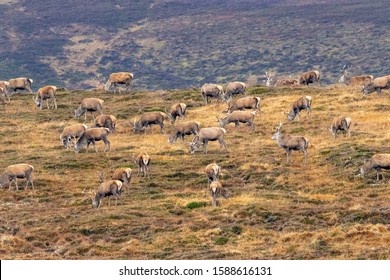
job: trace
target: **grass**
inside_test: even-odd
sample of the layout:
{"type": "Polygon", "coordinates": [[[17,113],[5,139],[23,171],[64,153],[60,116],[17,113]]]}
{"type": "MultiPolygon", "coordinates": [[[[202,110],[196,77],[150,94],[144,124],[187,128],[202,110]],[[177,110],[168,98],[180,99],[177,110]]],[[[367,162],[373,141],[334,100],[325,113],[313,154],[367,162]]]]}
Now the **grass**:
{"type": "MultiPolygon", "coordinates": [[[[213,102],[204,107],[198,90],[188,90],[137,92],[130,95],[117,95],[83,91],[63,91],[58,94],[58,110],[35,109],[30,95],[14,95],[0,116],[1,125],[0,168],[19,162],[27,162],[34,166],[34,190],[0,189],[1,226],[0,231],[0,255],[5,259],[389,259],[390,223],[388,178],[376,183],[376,172],[369,173],[365,179],[356,176],[356,170],[374,153],[387,152],[389,121],[382,109],[390,106],[387,90],[381,95],[373,94],[364,99],[357,93],[352,93],[346,87],[332,85],[327,87],[271,88],[257,86],[249,88],[248,93],[261,96],[263,113],[256,115],[254,132],[245,126],[227,126],[226,140],[228,152],[219,151],[218,143],[209,142],[209,154],[189,154],[185,142],[179,141],[173,145],[167,144],[167,136],[161,133],[159,127],[152,127],[145,133],[133,134],[127,122],[142,112],[152,108],[164,108],[185,97],[193,102],[187,113],[187,119],[200,121],[203,127],[216,125],[215,115],[220,115],[226,105],[213,102]],[[98,97],[105,100],[104,112],[118,116],[117,134],[109,135],[112,151],[103,154],[103,143],[97,142],[99,153],[83,151],[77,154],[60,146],[59,135],[66,125],[85,121],[72,118],[72,111],[84,97],[98,97]],[[98,184],[98,171],[103,171],[109,176],[115,168],[121,166],[133,168],[133,178],[128,192],[121,195],[122,204],[108,206],[108,199],[104,198],[100,209],[92,209],[90,199],[81,192],[95,189],[98,184]],[[285,152],[271,140],[273,127],[284,121],[282,132],[305,136],[310,140],[308,165],[304,166],[302,153],[292,152],[292,163],[287,164],[285,152]],[[218,207],[212,207],[204,167],[215,160],[222,168],[221,182],[230,194],[228,199],[218,199],[218,207]],[[300,121],[288,122],[281,111],[289,109],[294,100],[303,95],[311,95],[313,99],[313,113],[308,117],[302,112],[300,121]],[[347,115],[352,118],[351,139],[339,134],[335,140],[328,131],[332,118],[339,115],[347,115]],[[145,149],[151,156],[150,179],[139,177],[132,156],[145,149]]],[[[88,118],[86,124],[91,125],[92,121],[88,118]]],[[[167,124],[168,133],[173,128],[167,124]]],[[[25,186],[21,179],[18,185],[25,186]]]]}

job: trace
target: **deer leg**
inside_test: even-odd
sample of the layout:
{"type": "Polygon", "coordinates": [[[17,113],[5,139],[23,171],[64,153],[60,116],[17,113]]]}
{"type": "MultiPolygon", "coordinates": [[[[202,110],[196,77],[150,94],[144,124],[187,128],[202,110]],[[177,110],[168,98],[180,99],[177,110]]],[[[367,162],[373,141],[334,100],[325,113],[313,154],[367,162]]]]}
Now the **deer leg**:
{"type": "Polygon", "coordinates": [[[48,110],[49,108],[48,99],[46,99],[46,104],[48,110]]]}
{"type": "Polygon", "coordinates": [[[304,164],[307,164],[307,151],[305,150],[303,151],[304,157],[304,164]]]}
{"type": "Polygon", "coordinates": [[[56,97],[55,99],[55,96],[53,100],[54,104],[54,108],[57,109],[56,97]]]}

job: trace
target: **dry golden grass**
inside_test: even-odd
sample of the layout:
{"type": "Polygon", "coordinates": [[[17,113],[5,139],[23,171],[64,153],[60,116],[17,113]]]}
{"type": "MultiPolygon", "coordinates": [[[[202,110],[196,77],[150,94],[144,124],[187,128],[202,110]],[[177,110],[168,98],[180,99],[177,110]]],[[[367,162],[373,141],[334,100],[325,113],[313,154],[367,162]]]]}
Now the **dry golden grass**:
{"type": "MultiPolygon", "coordinates": [[[[251,87],[248,94],[261,96],[263,112],[255,117],[255,131],[246,126],[228,125],[226,137],[228,152],[219,152],[219,143],[209,142],[209,154],[189,154],[186,144],[180,141],[170,146],[158,127],[152,127],[145,133],[134,135],[128,123],[142,112],[165,109],[178,99],[188,104],[187,120],[199,120],[203,126],[217,126],[215,115],[222,115],[225,104],[204,105],[197,89],[135,93],[128,95],[107,95],[101,92],[65,91],[58,94],[58,110],[35,109],[30,95],[15,95],[0,116],[1,125],[0,168],[16,163],[25,162],[33,165],[35,190],[0,189],[0,254],[2,259],[389,259],[390,190],[387,178],[376,184],[374,171],[364,180],[354,173],[375,152],[388,152],[390,119],[387,113],[390,106],[388,91],[379,96],[375,94],[364,99],[344,86],[288,88],[251,87]],[[100,153],[82,151],[77,154],[60,146],[59,135],[65,126],[84,121],[73,119],[73,111],[84,97],[98,97],[105,100],[104,112],[118,117],[117,133],[109,136],[112,150],[103,154],[103,143],[96,143],[100,153]],[[108,198],[104,199],[101,208],[93,210],[87,197],[82,193],[83,189],[94,189],[98,184],[98,170],[110,175],[114,168],[123,166],[134,168],[130,192],[122,194],[122,205],[108,207],[108,198]],[[310,142],[308,164],[304,166],[302,153],[293,152],[291,165],[286,163],[286,154],[271,139],[273,129],[281,121],[285,122],[281,132],[308,137],[310,142]],[[232,196],[228,200],[221,199],[219,207],[211,207],[211,198],[206,188],[207,181],[203,171],[205,166],[215,160],[223,169],[222,183],[232,196]],[[293,101],[303,95],[311,95],[313,99],[313,113],[308,117],[302,112],[301,121],[288,123],[281,111],[289,109],[293,101]],[[339,134],[334,140],[329,131],[331,120],[341,114],[352,118],[351,139],[339,134]],[[132,156],[144,150],[151,154],[151,180],[139,177],[132,156]]],[[[86,124],[92,124],[89,115],[86,124]]],[[[26,183],[19,180],[19,186],[26,183]]]]}

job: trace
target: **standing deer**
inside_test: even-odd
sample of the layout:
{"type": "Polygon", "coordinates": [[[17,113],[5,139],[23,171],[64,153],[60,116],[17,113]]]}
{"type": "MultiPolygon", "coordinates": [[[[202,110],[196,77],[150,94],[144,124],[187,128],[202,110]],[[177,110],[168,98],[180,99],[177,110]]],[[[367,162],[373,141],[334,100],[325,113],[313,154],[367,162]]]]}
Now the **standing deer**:
{"type": "Polygon", "coordinates": [[[228,198],[228,195],[225,189],[223,188],[221,183],[217,180],[212,182],[211,182],[209,187],[212,197],[212,206],[217,206],[217,197],[221,196],[225,198],[225,199],[228,198]]]}
{"type": "Polygon", "coordinates": [[[201,88],[201,94],[204,100],[205,100],[205,104],[208,105],[209,103],[209,98],[215,98],[219,101],[218,102],[222,100],[224,96],[223,88],[221,85],[213,84],[209,84],[205,83],[201,88]]]}
{"type": "Polygon", "coordinates": [[[104,152],[106,152],[106,148],[108,145],[108,152],[110,149],[110,142],[108,139],[109,129],[107,128],[91,128],[86,130],[83,134],[78,140],[75,147],[75,152],[78,153],[86,144],[86,154],[88,151],[89,145],[92,143],[94,147],[96,154],[98,151],[96,147],[95,142],[99,141],[103,141],[104,143],[104,152]]]}
{"type": "MultiPolygon", "coordinates": [[[[118,199],[120,202],[120,195],[122,187],[122,182],[118,180],[106,180],[105,176],[103,173],[99,172],[99,186],[97,192],[94,191],[94,197],[90,197],[91,201],[92,199],[92,204],[93,208],[99,208],[101,205],[102,200],[105,196],[109,198],[109,207],[110,205],[110,200],[111,196],[115,197],[116,201],[115,205],[117,205],[118,199]]],[[[82,192],[85,193],[85,190],[82,192]]]]}
{"type": "Polygon", "coordinates": [[[173,132],[169,135],[168,139],[168,143],[173,144],[174,144],[179,136],[184,142],[184,136],[193,134],[194,135],[198,135],[200,128],[200,123],[196,121],[186,121],[188,122],[177,123],[174,127],[173,132]]]}
{"type": "Polygon", "coordinates": [[[150,157],[147,152],[142,152],[135,157],[133,156],[134,161],[138,166],[138,174],[136,175],[140,176],[141,173],[145,178],[146,176],[150,179],[149,173],[150,167],[150,157]]]}
{"type": "Polygon", "coordinates": [[[97,112],[101,115],[103,114],[102,110],[104,102],[103,100],[96,98],[84,98],[79,106],[77,110],[74,111],[75,117],[78,118],[85,114],[85,121],[86,119],[86,112],[90,112],[92,117],[93,117],[93,112],[97,112]]]}
{"type": "Polygon", "coordinates": [[[369,75],[361,75],[349,77],[347,77],[347,74],[348,72],[346,68],[346,65],[344,65],[344,66],[341,70],[341,75],[338,81],[338,83],[343,83],[349,86],[362,86],[369,83],[373,81],[374,77],[375,76],[369,75]]]}
{"type": "Polygon", "coordinates": [[[251,112],[247,111],[233,111],[233,112],[224,118],[222,118],[216,117],[220,125],[220,127],[224,127],[230,123],[234,123],[236,128],[237,127],[238,127],[240,122],[241,123],[246,123],[250,126],[253,131],[254,127],[254,118],[256,114],[256,111],[251,112]]]}
{"type": "Polygon", "coordinates": [[[130,168],[121,167],[116,169],[115,169],[111,179],[114,180],[118,180],[122,182],[123,183],[123,187],[122,187],[124,190],[124,186],[129,187],[132,175],[132,169],[130,168]]]}
{"type": "Polygon", "coordinates": [[[320,84],[321,86],[322,84],[320,80],[320,72],[317,70],[313,70],[311,71],[305,72],[300,75],[299,84],[308,85],[315,82],[320,84]]]}
{"type": "Polygon", "coordinates": [[[276,126],[276,131],[273,135],[271,139],[276,141],[279,147],[281,147],[286,151],[287,157],[287,163],[289,162],[289,158],[291,154],[291,151],[295,150],[300,151],[303,153],[304,157],[304,162],[306,165],[307,161],[307,150],[309,142],[305,137],[299,136],[282,135],[280,130],[282,126],[283,123],[279,123],[281,124],[277,128],[276,126]]]}
{"type": "Polygon", "coordinates": [[[218,181],[221,173],[221,167],[214,162],[210,164],[205,167],[205,171],[209,184],[215,181],[218,181]]]}
{"type": "Polygon", "coordinates": [[[344,131],[346,134],[346,136],[350,137],[350,132],[351,118],[347,117],[337,117],[333,119],[330,130],[335,139],[338,131],[344,131]]]}
{"type": "Polygon", "coordinates": [[[4,187],[5,184],[9,183],[9,191],[11,188],[11,183],[14,182],[15,184],[16,190],[19,190],[17,183],[17,179],[26,179],[26,188],[27,190],[29,183],[34,190],[34,186],[32,178],[32,172],[34,171],[34,167],[32,165],[26,164],[16,164],[14,165],[10,165],[6,168],[4,172],[0,177],[0,187],[4,187]]]}
{"type": "Polygon", "coordinates": [[[129,125],[133,127],[133,132],[135,133],[139,132],[152,125],[159,125],[161,129],[162,132],[165,133],[164,119],[165,120],[169,119],[168,115],[162,112],[147,112],[142,114],[138,121],[137,122],[135,117],[134,122],[135,123],[129,123],[129,125]]]}
{"type": "Polygon", "coordinates": [[[180,118],[184,119],[185,117],[187,106],[185,103],[176,103],[172,105],[169,111],[169,113],[167,113],[168,117],[171,119],[171,123],[174,124],[176,120],[176,118],[180,117],[180,118]]]}

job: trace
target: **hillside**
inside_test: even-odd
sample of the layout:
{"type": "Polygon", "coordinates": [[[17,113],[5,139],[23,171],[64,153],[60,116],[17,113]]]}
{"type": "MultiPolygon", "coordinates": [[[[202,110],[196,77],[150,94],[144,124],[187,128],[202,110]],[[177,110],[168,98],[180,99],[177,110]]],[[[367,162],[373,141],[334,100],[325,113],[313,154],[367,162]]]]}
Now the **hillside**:
{"type": "Polygon", "coordinates": [[[138,90],[153,90],[197,87],[205,82],[225,83],[234,80],[241,80],[253,84],[261,83],[265,71],[271,71],[279,76],[295,76],[306,70],[314,68],[322,71],[324,83],[336,83],[341,67],[345,64],[349,65],[351,74],[371,74],[378,76],[390,73],[389,65],[383,61],[389,52],[389,1],[347,0],[340,1],[284,0],[275,1],[233,0],[194,1],[184,0],[174,0],[111,2],[97,0],[83,1],[51,1],[43,5],[41,1],[1,1],[0,18],[1,37],[0,52],[0,81],[15,77],[26,76],[33,78],[35,89],[47,84],[53,84],[71,89],[85,89],[97,87],[108,78],[109,73],[119,71],[131,71],[135,73],[134,87],[138,90]]]}
{"type": "MultiPolygon", "coordinates": [[[[245,126],[228,125],[226,137],[228,152],[219,151],[219,145],[211,141],[208,154],[189,154],[186,144],[180,141],[173,145],[167,144],[167,137],[156,127],[152,127],[145,133],[133,134],[128,123],[143,112],[164,109],[174,102],[182,101],[189,105],[187,120],[199,120],[204,127],[217,125],[215,118],[226,106],[213,103],[205,107],[198,89],[138,92],[131,95],[108,95],[101,92],[79,91],[63,91],[58,93],[58,110],[37,110],[29,95],[14,95],[4,111],[0,112],[0,153],[1,171],[9,164],[26,162],[34,166],[34,190],[0,189],[0,259],[390,259],[390,191],[388,185],[388,172],[384,172],[387,178],[377,183],[375,172],[370,172],[364,179],[355,175],[363,162],[376,152],[388,152],[390,122],[386,113],[390,107],[388,91],[379,96],[374,94],[362,99],[361,94],[345,87],[332,85],[326,87],[268,88],[260,86],[249,87],[248,94],[262,97],[261,107],[264,112],[256,116],[254,132],[245,126]],[[85,121],[73,118],[73,111],[84,97],[98,97],[105,100],[104,112],[118,117],[117,133],[109,136],[112,150],[104,154],[102,142],[96,143],[100,153],[82,151],[78,154],[64,148],[59,141],[59,134],[66,125],[85,121]],[[82,192],[94,189],[98,183],[98,170],[110,175],[113,169],[121,166],[133,168],[133,179],[128,193],[122,193],[122,204],[109,206],[106,197],[100,209],[92,209],[90,201],[82,192]],[[281,132],[306,136],[310,140],[308,164],[304,166],[302,154],[293,151],[291,164],[287,164],[285,152],[271,139],[274,127],[281,121],[285,122],[281,132]],[[211,207],[211,198],[206,188],[205,166],[215,160],[222,168],[221,182],[230,194],[230,199],[221,199],[218,207],[211,207]],[[308,118],[303,111],[300,122],[288,122],[281,112],[288,109],[294,100],[303,95],[310,95],[313,99],[313,112],[308,118]],[[331,120],[340,114],[352,117],[351,137],[347,138],[340,134],[334,140],[329,131],[331,120]],[[144,149],[151,155],[151,179],[137,177],[137,169],[131,157],[144,149]]],[[[168,132],[173,128],[167,125],[168,132]]]]}

